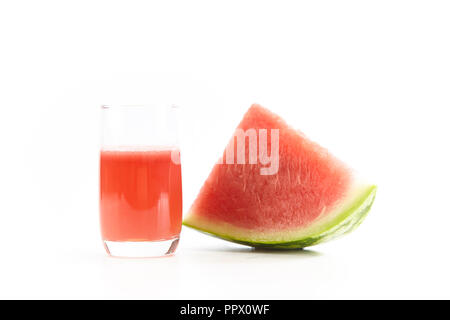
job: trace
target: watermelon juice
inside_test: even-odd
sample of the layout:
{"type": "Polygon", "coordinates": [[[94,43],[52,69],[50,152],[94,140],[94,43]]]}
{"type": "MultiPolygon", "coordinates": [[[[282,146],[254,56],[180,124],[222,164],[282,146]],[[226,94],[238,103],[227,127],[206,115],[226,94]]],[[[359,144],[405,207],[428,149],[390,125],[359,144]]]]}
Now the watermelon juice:
{"type": "Polygon", "coordinates": [[[106,150],[101,151],[100,160],[100,217],[102,237],[106,241],[126,241],[130,242],[153,241],[163,241],[177,238],[181,230],[182,206],[181,166],[172,160],[173,152],[179,154],[178,150],[149,150],[136,151],[106,150]]]}

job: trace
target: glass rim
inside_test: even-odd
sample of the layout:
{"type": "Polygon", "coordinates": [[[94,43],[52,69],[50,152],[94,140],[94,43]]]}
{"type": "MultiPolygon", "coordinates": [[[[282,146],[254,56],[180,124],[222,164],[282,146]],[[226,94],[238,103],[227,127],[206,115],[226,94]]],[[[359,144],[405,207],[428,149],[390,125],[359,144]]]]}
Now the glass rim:
{"type": "Polygon", "coordinates": [[[125,109],[144,108],[156,108],[160,107],[171,108],[179,108],[179,105],[171,103],[155,103],[151,104],[107,104],[101,105],[101,109],[117,109],[121,108],[125,109]]]}

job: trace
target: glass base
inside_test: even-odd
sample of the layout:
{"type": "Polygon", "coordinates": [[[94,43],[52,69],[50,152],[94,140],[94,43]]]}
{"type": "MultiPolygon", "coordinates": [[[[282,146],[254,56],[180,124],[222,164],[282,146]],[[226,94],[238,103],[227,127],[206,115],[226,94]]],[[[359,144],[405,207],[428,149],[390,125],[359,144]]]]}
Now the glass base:
{"type": "Polygon", "coordinates": [[[104,240],[104,246],[108,254],[113,257],[143,258],[158,257],[166,256],[174,254],[179,242],[179,237],[168,240],[156,241],[112,241],[104,240]]]}

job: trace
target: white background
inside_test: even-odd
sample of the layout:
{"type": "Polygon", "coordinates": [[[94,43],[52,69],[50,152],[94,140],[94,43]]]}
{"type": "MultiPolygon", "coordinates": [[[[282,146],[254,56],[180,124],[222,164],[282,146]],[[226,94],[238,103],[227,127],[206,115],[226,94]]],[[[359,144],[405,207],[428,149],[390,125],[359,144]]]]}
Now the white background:
{"type": "Polygon", "coordinates": [[[450,96],[450,2],[442,1],[91,1],[1,1],[0,6],[0,133],[1,140],[0,191],[0,298],[289,298],[450,298],[449,208],[450,184],[449,118],[450,96]],[[183,107],[183,178],[185,212],[244,112],[255,101],[284,116],[289,123],[329,149],[380,188],[372,211],[358,230],[344,238],[300,252],[261,253],[184,229],[176,257],[145,260],[108,259],[100,242],[98,217],[99,105],[115,103],[150,103],[175,102],[183,107]]]}

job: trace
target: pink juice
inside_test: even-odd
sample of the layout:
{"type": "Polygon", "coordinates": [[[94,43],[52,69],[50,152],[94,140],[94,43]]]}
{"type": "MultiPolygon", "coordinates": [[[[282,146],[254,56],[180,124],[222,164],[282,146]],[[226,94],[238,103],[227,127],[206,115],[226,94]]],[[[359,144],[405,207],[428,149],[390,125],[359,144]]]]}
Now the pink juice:
{"type": "Polygon", "coordinates": [[[167,240],[177,237],[181,231],[182,203],[181,165],[173,162],[171,157],[172,153],[179,150],[166,150],[126,151],[101,151],[100,168],[101,172],[100,191],[100,215],[102,236],[104,240],[113,241],[150,241],[167,240]]]}

